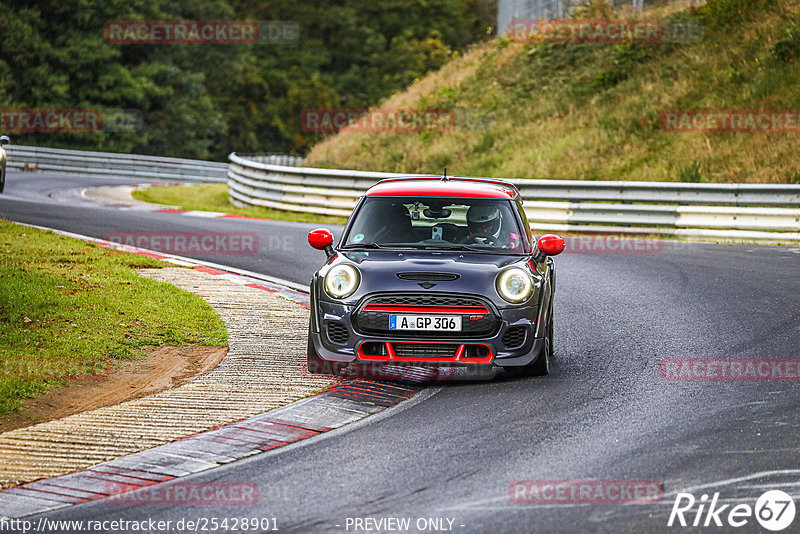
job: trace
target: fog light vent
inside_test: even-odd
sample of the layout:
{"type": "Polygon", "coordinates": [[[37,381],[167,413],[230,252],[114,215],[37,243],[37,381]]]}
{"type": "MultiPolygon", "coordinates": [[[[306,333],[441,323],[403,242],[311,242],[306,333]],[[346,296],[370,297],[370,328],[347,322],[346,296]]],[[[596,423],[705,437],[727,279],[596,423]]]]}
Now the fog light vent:
{"type": "Polygon", "coordinates": [[[360,351],[363,355],[368,356],[386,356],[387,354],[386,347],[385,343],[379,342],[366,342],[361,345],[360,351]]]}
{"type": "Polygon", "coordinates": [[[506,348],[511,349],[519,348],[524,344],[527,330],[525,326],[514,326],[509,328],[503,336],[502,341],[506,348]]]}
{"type": "Polygon", "coordinates": [[[331,342],[337,344],[342,344],[346,343],[349,337],[349,333],[346,326],[340,323],[330,322],[326,324],[327,326],[328,337],[331,342]]]}

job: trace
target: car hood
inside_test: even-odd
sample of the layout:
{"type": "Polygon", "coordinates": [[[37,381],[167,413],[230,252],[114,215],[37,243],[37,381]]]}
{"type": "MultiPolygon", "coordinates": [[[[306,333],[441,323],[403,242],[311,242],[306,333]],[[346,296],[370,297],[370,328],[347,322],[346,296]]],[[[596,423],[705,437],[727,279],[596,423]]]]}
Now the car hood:
{"type": "Polygon", "coordinates": [[[500,298],[494,286],[497,274],[506,267],[516,264],[523,265],[529,258],[525,256],[476,253],[458,251],[353,251],[339,252],[339,256],[335,262],[346,261],[356,264],[361,273],[361,284],[356,293],[346,300],[351,302],[371,293],[399,291],[471,293],[487,297],[499,307],[508,307],[510,304],[500,298]],[[407,280],[399,278],[397,273],[443,273],[459,275],[457,279],[444,281],[433,281],[407,280]]]}

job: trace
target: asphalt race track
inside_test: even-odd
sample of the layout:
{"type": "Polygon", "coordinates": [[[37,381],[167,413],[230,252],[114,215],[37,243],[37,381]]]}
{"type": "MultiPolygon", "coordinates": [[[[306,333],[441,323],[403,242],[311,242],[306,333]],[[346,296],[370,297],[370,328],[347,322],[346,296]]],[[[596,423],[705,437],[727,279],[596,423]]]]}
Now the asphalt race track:
{"type": "MultiPolygon", "coordinates": [[[[355,518],[410,518],[413,533],[419,520],[442,518],[443,522],[420,522],[428,531],[483,532],[606,532],[613,533],[730,531],[734,528],[666,527],[677,492],[685,491],[697,496],[719,492],[719,505],[752,504],[767,489],[783,489],[800,504],[800,391],[797,381],[742,381],[708,382],[668,381],[660,377],[660,360],[669,357],[797,357],[800,344],[800,248],[668,243],[661,250],[645,254],[565,254],[557,258],[557,282],[554,369],[548,377],[468,383],[440,383],[386,413],[354,425],[181,480],[193,482],[257,482],[259,489],[258,503],[248,506],[124,506],[97,501],[46,514],[49,519],[112,520],[196,520],[200,518],[276,518],[280,532],[323,532],[400,531],[363,522],[357,531],[355,518]],[[522,481],[657,481],[663,484],[664,500],[655,504],[516,504],[508,497],[511,484],[522,481]]],[[[116,180],[9,171],[5,194],[0,195],[0,218],[57,228],[102,238],[110,232],[256,232],[262,245],[273,236],[285,236],[288,246],[262,246],[254,256],[206,256],[201,258],[305,284],[325,257],[305,244],[305,234],[316,225],[270,221],[202,218],[101,208],[81,200],[80,187],[122,183],[116,180]]],[[[752,516],[738,532],[765,532],[752,516]]],[[[686,513],[687,522],[694,520],[697,507],[686,513]]],[[[787,532],[800,526],[799,517],[787,532]]]]}

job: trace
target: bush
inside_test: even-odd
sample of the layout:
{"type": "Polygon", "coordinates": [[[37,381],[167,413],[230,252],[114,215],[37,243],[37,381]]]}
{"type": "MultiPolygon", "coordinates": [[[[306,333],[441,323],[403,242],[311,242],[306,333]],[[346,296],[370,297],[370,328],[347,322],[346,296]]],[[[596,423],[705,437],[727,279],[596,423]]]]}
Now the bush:
{"type": "Polygon", "coordinates": [[[794,24],[785,30],[783,38],[776,43],[772,50],[773,56],[779,61],[786,63],[793,63],[800,54],[800,27],[794,24]]]}
{"type": "Polygon", "coordinates": [[[721,30],[731,29],[749,20],[754,13],[762,12],[770,7],[774,2],[774,0],[708,0],[704,9],[703,9],[706,26],[717,28],[721,30]]]}

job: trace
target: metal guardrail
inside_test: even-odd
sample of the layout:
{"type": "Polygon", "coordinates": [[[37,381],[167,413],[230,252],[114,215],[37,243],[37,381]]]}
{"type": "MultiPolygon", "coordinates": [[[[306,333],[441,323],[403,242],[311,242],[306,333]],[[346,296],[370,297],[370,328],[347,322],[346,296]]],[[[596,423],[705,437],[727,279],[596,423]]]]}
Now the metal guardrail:
{"type": "MultiPolygon", "coordinates": [[[[800,185],[730,184],[709,184],[653,182],[542,180],[509,180],[517,185],[525,201],[525,209],[533,230],[590,233],[664,234],[690,238],[721,240],[800,243],[800,185]]],[[[260,206],[292,211],[330,215],[348,216],[356,202],[366,189],[381,179],[417,175],[280,166],[253,160],[231,153],[228,174],[228,189],[232,202],[237,205],[260,206]]]]}
{"type": "MultiPolygon", "coordinates": [[[[525,201],[525,208],[533,230],[590,233],[661,234],[703,239],[800,243],[800,185],[728,184],[709,184],[649,182],[547,180],[513,179],[525,201]]],[[[378,181],[387,178],[418,175],[297,167],[302,161],[299,157],[280,155],[256,155],[244,157],[233,152],[229,157],[230,164],[197,160],[7,145],[9,168],[89,174],[148,179],[213,182],[226,181],[233,204],[262,206],[298,212],[347,216],[364,191],[378,181]]]]}
{"type": "Polygon", "coordinates": [[[249,160],[272,165],[287,166],[293,166],[291,167],[300,166],[303,162],[303,158],[298,156],[283,154],[240,154],[240,157],[243,157],[249,160]]]}
{"type": "Polygon", "coordinates": [[[83,151],[12,145],[7,145],[5,149],[8,155],[7,167],[18,169],[51,171],[149,179],[209,182],[225,182],[228,164],[219,162],[152,156],[83,151]]]}

